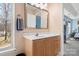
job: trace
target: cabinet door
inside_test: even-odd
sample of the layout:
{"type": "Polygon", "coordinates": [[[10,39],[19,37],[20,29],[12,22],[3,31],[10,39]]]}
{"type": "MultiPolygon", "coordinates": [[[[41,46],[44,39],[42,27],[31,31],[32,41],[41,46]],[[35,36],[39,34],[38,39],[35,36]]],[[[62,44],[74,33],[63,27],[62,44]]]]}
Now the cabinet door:
{"type": "Polygon", "coordinates": [[[57,38],[56,36],[54,40],[55,44],[54,42],[55,46],[54,49],[55,47],[55,55],[59,55],[58,54],[60,50],[60,37],[58,35],[57,38]]]}
{"type": "Polygon", "coordinates": [[[44,56],[44,40],[40,39],[38,40],[34,40],[33,43],[33,55],[36,56],[44,56]]]}
{"type": "Polygon", "coordinates": [[[51,37],[50,42],[51,46],[50,44],[50,54],[51,56],[55,56],[55,41],[54,43],[55,38],[53,37],[51,37]]]}
{"type": "Polygon", "coordinates": [[[34,47],[33,50],[33,56],[44,56],[44,48],[38,48],[34,47]]]}
{"type": "Polygon", "coordinates": [[[44,56],[50,56],[50,39],[46,38],[44,38],[44,56]]]}
{"type": "Polygon", "coordinates": [[[38,56],[55,56],[59,53],[60,45],[60,37],[58,36],[54,37],[44,38],[43,39],[35,40],[33,42],[33,55],[38,56]]]}
{"type": "Polygon", "coordinates": [[[58,55],[60,47],[60,40],[59,36],[54,36],[56,37],[53,37],[49,40],[51,40],[51,55],[55,56],[58,55]]]}
{"type": "Polygon", "coordinates": [[[37,40],[33,40],[33,47],[32,52],[33,56],[39,55],[38,54],[38,49],[39,43],[38,45],[39,41],[37,40]]]}

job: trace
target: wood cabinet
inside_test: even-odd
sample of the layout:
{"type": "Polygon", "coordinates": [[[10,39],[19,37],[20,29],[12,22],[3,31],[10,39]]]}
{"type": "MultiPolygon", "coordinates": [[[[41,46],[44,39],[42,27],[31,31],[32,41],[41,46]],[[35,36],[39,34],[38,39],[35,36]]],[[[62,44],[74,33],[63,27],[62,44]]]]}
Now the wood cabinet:
{"type": "MultiPolygon", "coordinates": [[[[30,52],[32,56],[54,56],[58,55],[58,54],[60,50],[60,36],[53,36],[55,37],[50,37],[41,39],[33,40],[32,43],[32,47],[31,45],[32,49],[31,47],[31,52],[30,52]]],[[[29,49],[29,48],[28,47],[28,49],[29,49]]],[[[26,48],[26,50],[27,50],[27,49],[26,48]]],[[[26,51],[26,53],[27,53],[27,52],[26,51]]]]}

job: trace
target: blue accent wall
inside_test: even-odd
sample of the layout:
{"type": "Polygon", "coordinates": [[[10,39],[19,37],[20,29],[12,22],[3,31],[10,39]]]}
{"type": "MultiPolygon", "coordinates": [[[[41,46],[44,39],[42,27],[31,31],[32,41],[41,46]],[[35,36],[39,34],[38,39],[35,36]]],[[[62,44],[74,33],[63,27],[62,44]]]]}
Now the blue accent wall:
{"type": "Polygon", "coordinates": [[[41,28],[41,16],[36,16],[36,28],[41,28]]]}
{"type": "Polygon", "coordinates": [[[78,32],[78,28],[77,21],[76,19],[73,19],[71,23],[72,23],[72,31],[78,32]]]}

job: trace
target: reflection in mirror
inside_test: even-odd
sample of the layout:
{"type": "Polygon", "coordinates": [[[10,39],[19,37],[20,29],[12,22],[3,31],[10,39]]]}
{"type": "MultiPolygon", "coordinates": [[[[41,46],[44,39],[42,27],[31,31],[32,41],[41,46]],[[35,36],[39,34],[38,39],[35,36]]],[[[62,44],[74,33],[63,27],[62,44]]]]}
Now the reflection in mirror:
{"type": "Polygon", "coordinates": [[[41,28],[47,28],[47,26],[48,14],[47,12],[42,10],[41,13],[41,28]]]}
{"type": "Polygon", "coordinates": [[[47,25],[48,17],[48,11],[41,9],[30,4],[26,4],[26,23],[27,21],[26,25],[27,23],[27,28],[37,28],[35,29],[47,28],[48,24],[47,25]]]}

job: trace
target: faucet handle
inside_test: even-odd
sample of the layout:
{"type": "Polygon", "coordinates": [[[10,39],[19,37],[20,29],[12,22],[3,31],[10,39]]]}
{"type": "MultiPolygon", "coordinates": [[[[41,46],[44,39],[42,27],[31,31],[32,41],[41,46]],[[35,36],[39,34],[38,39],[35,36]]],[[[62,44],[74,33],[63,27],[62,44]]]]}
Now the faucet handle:
{"type": "Polygon", "coordinates": [[[40,34],[36,33],[36,37],[37,36],[40,34]]]}

